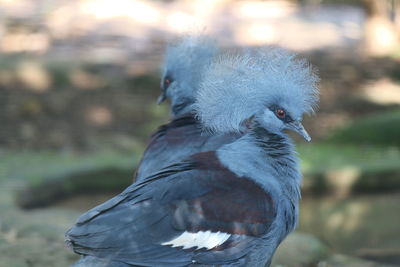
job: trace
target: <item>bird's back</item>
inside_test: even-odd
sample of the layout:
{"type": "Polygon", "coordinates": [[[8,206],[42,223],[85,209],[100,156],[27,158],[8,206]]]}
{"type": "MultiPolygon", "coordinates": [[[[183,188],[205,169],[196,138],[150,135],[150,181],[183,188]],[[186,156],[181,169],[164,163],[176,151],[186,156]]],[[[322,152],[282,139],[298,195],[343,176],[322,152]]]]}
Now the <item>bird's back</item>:
{"type": "Polygon", "coordinates": [[[193,154],[200,152],[215,150],[225,144],[231,143],[241,136],[238,134],[234,134],[212,135],[206,132],[202,129],[199,121],[195,119],[192,114],[185,114],[174,119],[167,124],[160,126],[158,130],[153,134],[137,170],[136,181],[141,181],[152,174],[173,163],[179,162],[184,159],[193,154]]]}

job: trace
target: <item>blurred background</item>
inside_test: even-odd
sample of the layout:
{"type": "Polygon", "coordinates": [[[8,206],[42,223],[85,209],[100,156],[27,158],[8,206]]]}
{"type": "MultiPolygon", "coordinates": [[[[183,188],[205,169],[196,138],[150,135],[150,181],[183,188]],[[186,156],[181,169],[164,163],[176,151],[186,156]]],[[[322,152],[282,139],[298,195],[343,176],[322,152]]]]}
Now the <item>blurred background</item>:
{"type": "Polygon", "coordinates": [[[274,265],[287,266],[400,266],[400,0],[302,0],[294,1],[182,0],[0,0],[0,266],[67,266],[78,258],[63,245],[64,233],[82,212],[110,198],[131,183],[134,171],[152,131],[169,119],[169,104],[157,106],[155,101],[159,93],[160,68],[166,43],[174,40],[183,32],[202,31],[215,36],[223,48],[276,44],[297,52],[318,68],[321,79],[321,104],[317,115],[306,119],[305,124],[315,141],[309,144],[297,138],[304,176],[303,197],[299,229],[284,242],[277,253],[274,265]]]}

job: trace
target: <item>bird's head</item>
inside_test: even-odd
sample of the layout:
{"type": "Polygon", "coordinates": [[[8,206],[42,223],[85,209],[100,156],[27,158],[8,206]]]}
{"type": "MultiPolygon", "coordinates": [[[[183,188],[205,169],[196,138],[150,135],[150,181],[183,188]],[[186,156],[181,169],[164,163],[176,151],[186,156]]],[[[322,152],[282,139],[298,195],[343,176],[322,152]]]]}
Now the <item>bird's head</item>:
{"type": "Polygon", "coordinates": [[[211,62],[217,50],[216,46],[212,40],[203,35],[192,35],[181,37],[179,41],[170,45],[167,50],[164,62],[163,71],[161,82],[161,94],[157,101],[158,105],[168,98],[171,100],[172,112],[177,115],[185,110],[194,103],[195,99],[194,95],[197,89],[205,66],[211,62]]]}
{"type": "Polygon", "coordinates": [[[308,141],[312,140],[300,122],[305,113],[312,113],[319,99],[317,84],[319,79],[307,62],[296,58],[294,54],[278,48],[259,49],[253,53],[246,53],[241,55],[223,56],[211,64],[206,71],[197,96],[197,101],[195,106],[198,116],[205,127],[218,132],[236,132],[241,130],[244,124],[250,120],[272,133],[278,133],[286,129],[292,130],[303,136],[308,141]]]}

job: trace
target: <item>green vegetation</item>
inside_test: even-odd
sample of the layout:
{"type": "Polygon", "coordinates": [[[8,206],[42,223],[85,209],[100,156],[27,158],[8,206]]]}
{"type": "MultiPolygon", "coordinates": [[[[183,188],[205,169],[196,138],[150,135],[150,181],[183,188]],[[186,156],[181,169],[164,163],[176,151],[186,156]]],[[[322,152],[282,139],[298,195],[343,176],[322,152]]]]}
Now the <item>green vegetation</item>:
{"type": "Polygon", "coordinates": [[[399,190],[400,186],[400,181],[398,178],[400,175],[400,149],[394,147],[390,148],[358,145],[343,145],[339,146],[332,144],[323,143],[310,146],[299,146],[299,152],[302,162],[303,172],[305,176],[303,188],[304,192],[324,193],[328,191],[335,193],[366,192],[383,192],[399,190]]]}
{"type": "Polygon", "coordinates": [[[359,145],[344,145],[338,146],[334,144],[326,143],[321,143],[312,145],[306,144],[298,146],[298,152],[302,162],[303,171],[307,174],[313,174],[346,168],[356,168],[368,172],[391,170],[400,169],[400,148],[392,147],[369,146],[359,145]]]}
{"type": "Polygon", "coordinates": [[[400,110],[395,110],[393,111],[377,114],[360,119],[346,126],[335,131],[328,139],[328,141],[345,144],[360,144],[371,145],[369,144],[388,146],[396,146],[400,147],[400,110]]]}
{"type": "Polygon", "coordinates": [[[73,170],[76,171],[84,171],[101,168],[130,168],[132,171],[138,160],[138,157],[136,153],[129,154],[113,151],[105,151],[93,153],[79,154],[68,153],[62,154],[46,151],[40,152],[26,152],[22,153],[12,152],[4,152],[0,154],[2,159],[0,167],[3,171],[3,175],[0,179],[10,179],[23,181],[33,185],[40,184],[47,178],[44,177],[53,177],[66,175],[73,170]]]}
{"type": "Polygon", "coordinates": [[[133,181],[134,169],[138,162],[138,158],[139,152],[130,154],[119,152],[109,152],[102,152],[82,154],[66,154],[62,155],[51,152],[32,152],[18,153],[6,152],[1,156],[5,159],[1,162],[0,170],[2,170],[1,180],[7,179],[21,185],[15,193],[16,199],[19,206],[27,208],[49,205],[49,204],[72,195],[85,192],[118,192],[122,190],[133,181]]]}

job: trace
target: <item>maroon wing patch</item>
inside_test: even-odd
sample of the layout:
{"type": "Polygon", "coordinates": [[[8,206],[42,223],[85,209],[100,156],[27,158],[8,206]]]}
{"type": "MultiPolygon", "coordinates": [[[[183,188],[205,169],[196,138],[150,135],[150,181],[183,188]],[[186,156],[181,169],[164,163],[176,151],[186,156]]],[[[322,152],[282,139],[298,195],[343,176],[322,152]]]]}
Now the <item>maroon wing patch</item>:
{"type": "Polygon", "coordinates": [[[232,234],[245,235],[258,237],[266,233],[273,222],[276,216],[274,204],[270,195],[257,184],[253,181],[244,177],[238,177],[228,169],[221,165],[214,152],[203,152],[193,156],[194,165],[199,171],[201,175],[196,179],[201,179],[201,185],[209,188],[206,194],[189,199],[181,200],[174,203],[175,213],[175,224],[178,229],[184,230],[192,232],[203,231],[222,232],[232,234]]]}

